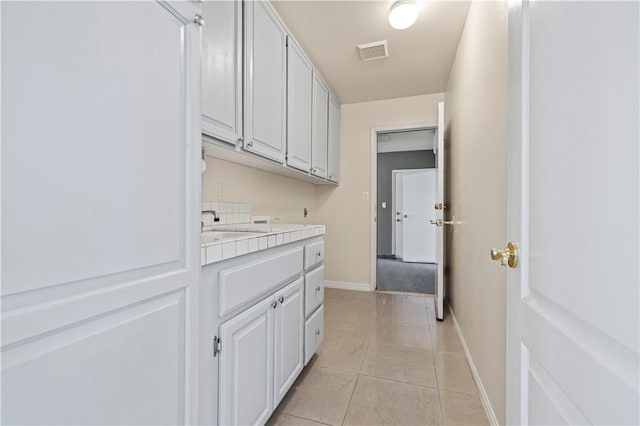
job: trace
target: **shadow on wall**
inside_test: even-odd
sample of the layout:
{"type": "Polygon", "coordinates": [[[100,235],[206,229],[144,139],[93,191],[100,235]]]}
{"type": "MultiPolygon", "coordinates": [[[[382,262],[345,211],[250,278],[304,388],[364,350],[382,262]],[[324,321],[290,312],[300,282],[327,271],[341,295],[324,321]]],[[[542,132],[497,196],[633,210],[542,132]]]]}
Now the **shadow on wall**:
{"type": "MultiPolygon", "coordinates": [[[[455,214],[454,210],[455,206],[452,205],[451,200],[452,181],[454,178],[452,152],[451,146],[452,142],[452,130],[451,121],[445,121],[444,145],[445,171],[445,183],[444,192],[445,196],[444,203],[447,207],[445,211],[445,220],[451,220],[455,214]]],[[[452,226],[445,226],[445,263],[444,268],[445,284],[452,281],[455,278],[451,260],[453,256],[455,224],[452,226]]],[[[455,297],[453,287],[451,286],[445,286],[445,298],[447,302],[455,297]]]]}

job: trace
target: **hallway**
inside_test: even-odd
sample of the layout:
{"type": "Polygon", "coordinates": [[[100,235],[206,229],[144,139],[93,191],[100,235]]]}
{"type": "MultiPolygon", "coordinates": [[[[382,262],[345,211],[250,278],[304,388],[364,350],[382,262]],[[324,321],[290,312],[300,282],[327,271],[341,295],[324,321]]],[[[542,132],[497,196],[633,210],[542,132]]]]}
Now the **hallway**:
{"type": "Polygon", "coordinates": [[[312,359],[271,418],[268,424],[275,425],[359,424],[364,425],[419,425],[423,424],[470,425],[488,424],[460,342],[450,316],[440,323],[435,320],[433,298],[416,296],[338,290],[326,288],[325,293],[325,338],[316,356],[312,359]]]}

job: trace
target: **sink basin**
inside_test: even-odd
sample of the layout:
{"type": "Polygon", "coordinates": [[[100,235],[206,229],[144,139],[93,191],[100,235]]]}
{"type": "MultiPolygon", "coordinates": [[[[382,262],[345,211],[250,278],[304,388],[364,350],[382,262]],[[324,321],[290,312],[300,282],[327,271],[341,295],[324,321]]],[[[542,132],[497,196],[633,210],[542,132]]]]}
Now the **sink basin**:
{"type": "Polygon", "coordinates": [[[254,237],[259,236],[265,234],[260,232],[242,231],[206,231],[201,234],[201,244],[208,244],[221,241],[234,239],[244,237],[254,237]]]}

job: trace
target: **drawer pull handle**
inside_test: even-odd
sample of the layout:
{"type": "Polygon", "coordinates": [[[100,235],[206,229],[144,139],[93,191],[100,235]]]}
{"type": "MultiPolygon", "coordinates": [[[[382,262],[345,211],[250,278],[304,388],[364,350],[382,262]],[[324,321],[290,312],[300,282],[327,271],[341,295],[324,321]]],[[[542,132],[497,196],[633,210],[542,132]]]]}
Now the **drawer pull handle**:
{"type": "Polygon", "coordinates": [[[316,329],[315,334],[319,336],[320,334],[320,329],[316,329]]]}
{"type": "Polygon", "coordinates": [[[319,287],[316,287],[316,291],[319,292],[321,290],[321,286],[317,286],[319,287]]]}
{"type": "Polygon", "coordinates": [[[284,301],[284,296],[282,296],[278,298],[278,302],[282,304],[284,301]]]}
{"type": "Polygon", "coordinates": [[[276,309],[277,307],[277,302],[274,301],[271,305],[273,309],[276,309]]]}

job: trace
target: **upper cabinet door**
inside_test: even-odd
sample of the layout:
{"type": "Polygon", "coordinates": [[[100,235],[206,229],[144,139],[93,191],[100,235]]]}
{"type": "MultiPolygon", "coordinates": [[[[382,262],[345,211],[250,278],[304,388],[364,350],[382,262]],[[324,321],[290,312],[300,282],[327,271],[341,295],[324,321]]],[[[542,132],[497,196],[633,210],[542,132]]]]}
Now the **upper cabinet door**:
{"type": "Polygon", "coordinates": [[[328,128],[328,180],[337,183],[340,181],[340,167],[341,125],[341,114],[340,105],[333,95],[330,95],[329,103],[328,128]]]}
{"type": "Polygon", "coordinates": [[[328,134],[328,107],[329,91],[318,75],[314,73],[313,80],[313,100],[312,123],[312,163],[311,174],[323,178],[327,178],[327,156],[328,134]]]}
{"type": "Polygon", "coordinates": [[[201,88],[202,92],[201,106],[202,110],[202,132],[207,135],[232,144],[241,141],[242,131],[242,1],[207,1],[202,4],[202,14],[206,23],[202,32],[201,88]]]}
{"type": "Polygon", "coordinates": [[[286,117],[286,32],[268,2],[260,0],[245,2],[245,132],[244,149],[284,164],[285,151],[286,117]]]}
{"type": "Polygon", "coordinates": [[[197,317],[192,307],[198,302],[200,194],[200,45],[199,6],[192,2],[1,2],[2,56],[2,254],[1,424],[187,424],[196,422],[189,398],[197,393],[197,317]]]}
{"type": "Polygon", "coordinates": [[[313,68],[301,50],[290,38],[287,43],[288,94],[287,123],[287,165],[309,173],[311,162],[312,82],[313,68]]]}

